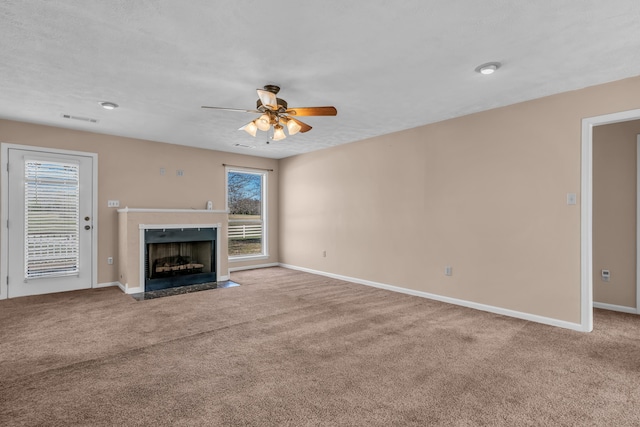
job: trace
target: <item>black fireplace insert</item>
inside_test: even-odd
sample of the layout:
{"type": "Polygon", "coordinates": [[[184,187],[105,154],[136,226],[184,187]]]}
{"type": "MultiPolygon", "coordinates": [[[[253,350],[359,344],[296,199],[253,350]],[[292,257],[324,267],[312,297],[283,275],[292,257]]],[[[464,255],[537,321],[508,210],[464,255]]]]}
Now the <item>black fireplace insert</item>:
{"type": "Polygon", "coordinates": [[[216,282],[216,240],[217,228],[170,228],[166,229],[145,229],[145,292],[174,287],[212,282],[216,282]]]}

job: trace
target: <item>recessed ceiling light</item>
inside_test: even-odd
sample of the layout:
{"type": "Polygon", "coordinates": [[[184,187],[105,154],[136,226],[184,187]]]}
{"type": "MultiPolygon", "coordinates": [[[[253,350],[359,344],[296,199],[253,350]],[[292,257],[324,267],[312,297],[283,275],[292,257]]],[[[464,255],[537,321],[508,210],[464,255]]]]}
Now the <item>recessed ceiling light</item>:
{"type": "Polygon", "coordinates": [[[100,105],[105,109],[112,110],[116,108],[118,108],[118,104],[111,102],[100,102],[100,105]]]}
{"type": "Polygon", "coordinates": [[[501,64],[498,62],[490,62],[488,63],[482,64],[475,68],[475,71],[484,75],[486,75],[493,74],[496,70],[500,68],[501,64]]]}

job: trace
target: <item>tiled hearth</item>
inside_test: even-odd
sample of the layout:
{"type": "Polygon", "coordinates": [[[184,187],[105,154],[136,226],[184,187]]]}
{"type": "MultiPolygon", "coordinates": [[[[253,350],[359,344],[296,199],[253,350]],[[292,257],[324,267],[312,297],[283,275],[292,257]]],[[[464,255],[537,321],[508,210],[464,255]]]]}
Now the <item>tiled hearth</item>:
{"type": "Polygon", "coordinates": [[[207,283],[183,286],[164,289],[139,293],[129,294],[138,301],[142,301],[147,300],[196,292],[215,289],[222,289],[239,286],[239,284],[229,280],[225,281],[221,281],[212,283],[207,283]]]}

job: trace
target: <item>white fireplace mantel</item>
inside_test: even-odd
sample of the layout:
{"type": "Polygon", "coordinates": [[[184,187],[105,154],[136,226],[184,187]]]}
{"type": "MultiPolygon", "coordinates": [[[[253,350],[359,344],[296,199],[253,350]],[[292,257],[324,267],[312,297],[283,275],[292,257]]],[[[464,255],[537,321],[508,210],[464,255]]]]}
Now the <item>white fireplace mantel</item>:
{"type": "Polygon", "coordinates": [[[116,210],[119,213],[127,213],[131,212],[146,213],[203,213],[222,214],[226,214],[229,212],[225,210],[192,209],[168,209],[146,208],[134,208],[124,207],[126,208],[116,210]]]}
{"type": "Polygon", "coordinates": [[[217,229],[216,250],[217,277],[219,281],[228,280],[229,275],[227,257],[221,255],[227,253],[227,241],[226,236],[227,230],[228,214],[227,210],[183,209],[129,208],[117,209],[119,226],[118,259],[120,286],[125,293],[136,293],[144,291],[144,256],[141,248],[144,241],[144,229],[206,228],[213,228],[217,229]]]}
{"type": "Polygon", "coordinates": [[[174,229],[195,228],[221,228],[221,223],[211,224],[175,224],[139,224],[138,226],[140,230],[161,229],[174,229]]]}

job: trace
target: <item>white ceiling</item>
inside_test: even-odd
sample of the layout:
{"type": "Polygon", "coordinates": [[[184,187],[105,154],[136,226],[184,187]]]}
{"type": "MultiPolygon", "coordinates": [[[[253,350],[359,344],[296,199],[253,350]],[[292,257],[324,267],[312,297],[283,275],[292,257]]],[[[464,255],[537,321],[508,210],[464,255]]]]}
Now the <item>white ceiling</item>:
{"type": "Polygon", "coordinates": [[[324,1],[122,0],[3,0],[0,4],[0,118],[57,126],[273,158],[282,158],[539,97],[629,77],[640,74],[640,0],[484,0],[324,1]],[[314,130],[266,145],[267,134],[259,131],[256,139],[237,129],[257,116],[251,114],[200,109],[201,105],[254,109],[257,98],[255,88],[277,83],[282,88],[279,94],[292,107],[335,105],[339,116],[303,118],[314,130]],[[473,71],[476,65],[499,60],[504,66],[492,76],[483,76],[473,71]],[[99,119],[97,124],[61,118],[63,114],[99,119]],[[121,107],[107,112],[97,104],[109,100],[121,107]],[[256,148],[237,147],[233,144],[251,145],[256,148]]]}

